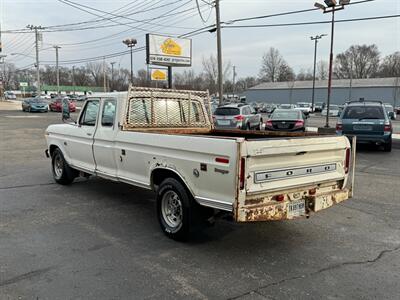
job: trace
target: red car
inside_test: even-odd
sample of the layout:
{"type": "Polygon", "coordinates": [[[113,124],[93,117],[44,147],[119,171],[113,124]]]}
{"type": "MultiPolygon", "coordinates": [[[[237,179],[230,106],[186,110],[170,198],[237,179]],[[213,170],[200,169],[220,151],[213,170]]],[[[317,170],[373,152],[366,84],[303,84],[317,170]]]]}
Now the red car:
{"type": "MultiPolygon", "coordinates": [[[[62,110],[62,99],[54,99],[49,105],[50,111],[61,112],[62,110]]],[[[75,112],[76,110],[76,106],[74,102],[69,100],[69,106],[70,112],[75,112]]]]}

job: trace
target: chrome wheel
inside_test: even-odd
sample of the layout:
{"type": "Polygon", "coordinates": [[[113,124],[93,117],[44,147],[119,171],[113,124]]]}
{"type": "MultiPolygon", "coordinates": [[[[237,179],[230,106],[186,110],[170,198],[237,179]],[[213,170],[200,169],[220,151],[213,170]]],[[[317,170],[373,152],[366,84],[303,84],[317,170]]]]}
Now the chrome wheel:
{"type": "Polygon", "coordinates": [[[182,222],[183,210],[182,203],[177,193],[171,190],[165,192],[161,200],[161,208],[162,216],[167,225],[174,229],[178,229],[182,226],[182,222]]]}
{"type": "Polygon", "coordinates": [[[63,159],[61,156],[62,155],[57,154],[54,159],[53,167],[55,176],[57,179],[61,178],[61,177],[63,173],[64,164],[63,159]]]}

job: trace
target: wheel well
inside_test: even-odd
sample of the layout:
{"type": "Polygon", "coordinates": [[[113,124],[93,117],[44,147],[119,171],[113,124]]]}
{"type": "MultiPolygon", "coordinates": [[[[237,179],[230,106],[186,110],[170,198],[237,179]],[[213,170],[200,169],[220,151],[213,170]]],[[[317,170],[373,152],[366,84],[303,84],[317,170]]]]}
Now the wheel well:
{"type": "Polygon", "coordinates": [[[49,150],[50,157],[52,157],[53,152],[58,148],[56,145],[50,145],[49,150]]]}
{"type": "Polygon", "coordinates": [[[155,187],[161,184],[165,179],[169,178],[173,178],[180,182],[187,190],[188,188],[189,193],[191,193],[186,184],[183,180],[176,172],[172,171],[173,170],[159,168],[154,170],[153,171],[151,175],[151,186],[154,191],[155,187]]]}

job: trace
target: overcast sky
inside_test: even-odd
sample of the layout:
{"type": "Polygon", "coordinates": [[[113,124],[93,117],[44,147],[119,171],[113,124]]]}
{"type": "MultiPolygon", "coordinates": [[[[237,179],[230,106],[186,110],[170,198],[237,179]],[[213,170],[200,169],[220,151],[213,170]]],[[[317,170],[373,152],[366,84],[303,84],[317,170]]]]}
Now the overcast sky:
{"type": "MultiPolygon", "coordinates": [[[[118,0],[111,1],[99,0],[71,0],[103,11],[115,11],[122,7],[130,13],[145,10],[150,11],[134,14],[129,17],[138,20],[150,19],[172,11],[181,11],[192,8],[193,10],[167,18],[133,24],[129,26],[121,25],[109,21],[97,24],[112,24],[117,26],[80,31],[43,33],[40,56],[42,61],[55,61],[55,50],[50,47],[55,44],[61,44],[60,60],[68,60],[100,56],[125,50],[126,46],[121,42],[123,38],[134,37],[138,39],[138,47],[144,46],[144,37],[146,32],[181,34],[215,23],[215,13],[200,0],[203,5],[203,17],[208,19],[207,23],[203,23],[197,11],[195,0],[138,0],[134,1],[118,0]],[[96,42],[77,45],[66,45],[73,43],[79,43],[104,37],[114,35],[96,42]],[[164,4],[170,4],[154,10],[150,9],[164,4]]],[[[262,55],[270,47],[276,47],[297,73],[301,69],[308,69],[312,67],[314,46],[309,36],[323,33],[330,34],[330,24],[264,28],[223,29],[223,59],[236,66],[239,77],[258,75],[262,55]]],[[[48,26],[93,20],[97,17],[55,0],[0,0],[0,13],[2,30],[7,30],[24,28],[29,24],[48,26]]],[[[400,18],[336,24],[334,53],[345,51],[351,44],[377,44],[383,56],[400,50],[400,18]]],[[[221,21],[313,8],[314,0],[221,0],[221,21]]],[[[372,2],[349,6],[336,14],[337,19],[345,19],[400,14],[400,0],[377,0],[372,2]]],[[[33,59],[29,57],[10,55],[12,53],[23,53],[34,57],[34,34],[11,34],[3,33],[2,37],[3,45],[3,54],[8,54],[7,61],[15,63],[19,68],[33,63],[33,59]]],[[[207,32],[193,37],[193,66],[196,71],[200,71],[202,58],[216,53],[216,34],[207,32]]],[[[256,21],[237,22],[233,25],[269,24],[316,21],[326,21],[330,19],[330,14],[324,14],[318,10],[299,14],[264,19],[256,21]]],[[[318,60],[327,60],[329,53],[329,36],[321,40],[319,49],[318,60]]],[[[135,68],[145,68],[145,51],[134,53],[135,68]]],[[[129,55],[108,59],[124,67],[129,67],[129,55]]],[[[126,19],[117,19],[119,23],[133,22],[126,19]]]]}

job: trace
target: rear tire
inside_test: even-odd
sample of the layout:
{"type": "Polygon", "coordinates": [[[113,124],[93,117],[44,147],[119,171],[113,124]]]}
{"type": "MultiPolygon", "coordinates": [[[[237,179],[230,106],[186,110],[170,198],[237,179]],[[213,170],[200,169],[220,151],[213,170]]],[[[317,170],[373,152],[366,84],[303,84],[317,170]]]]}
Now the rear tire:
{"type": "Polygon", "coordinates": [[[57,148],[52,154],[52,171],[54,180],[58,183],[64,185],[68,185],[72,183],[74,179],[78,176],[78,172],[69,166],[67,162],[65,160],[61,150],[57,148]]]}
{"type": "Polygon", "coordinates": [[[157,201],[157,217],[162,230],[166,236],[172,239],[180,241],[186,241],[190,235],[196,228],[199,223],[198,221],[201,207],[197,204],[183,184],[174,178],[166,178],[160,185],[157,191],[156,199],[157,201]]]}
{"type": "Polygon", "coordinates": [[[388,141],[385,145],[384,143],[384,151],[387,152],[391,152],[392,150],[392,139],[390,139],[389,142],[388,141]]]}

